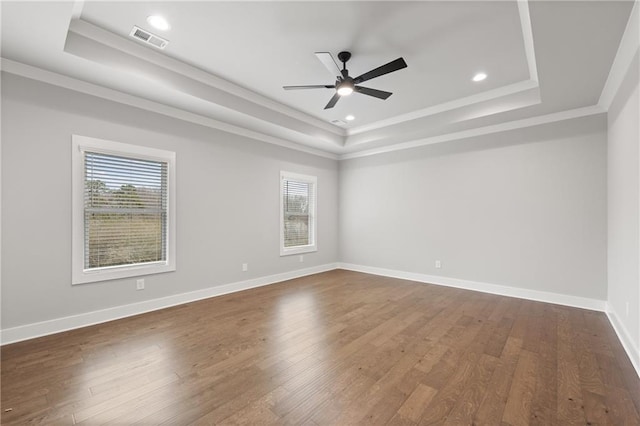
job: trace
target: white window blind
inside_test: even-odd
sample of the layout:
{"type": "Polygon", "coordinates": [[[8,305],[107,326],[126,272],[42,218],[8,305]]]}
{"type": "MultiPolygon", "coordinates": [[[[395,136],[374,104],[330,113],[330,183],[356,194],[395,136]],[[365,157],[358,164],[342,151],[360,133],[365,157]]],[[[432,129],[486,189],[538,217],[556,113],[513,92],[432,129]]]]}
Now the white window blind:
{"type": "Polygon", "coordinates": [[[137,159],[86,151],[84,156],[85,170],[84,214],[84,269],[167,261],[167,163],[163,162],[137,159]]]}
{"type": "Polygon", "coordinates": [[[82,136],[73,135],[72,140],[72,213],[72,284],[78,284],[174,271],[176,267],[176,193],[175,152],[82,136]]]}
{"type": "Polygon", "coordinates": [[[316,250],[315,231],[316,177],[281,172],[281,255],[307,252],[316,250]]]}

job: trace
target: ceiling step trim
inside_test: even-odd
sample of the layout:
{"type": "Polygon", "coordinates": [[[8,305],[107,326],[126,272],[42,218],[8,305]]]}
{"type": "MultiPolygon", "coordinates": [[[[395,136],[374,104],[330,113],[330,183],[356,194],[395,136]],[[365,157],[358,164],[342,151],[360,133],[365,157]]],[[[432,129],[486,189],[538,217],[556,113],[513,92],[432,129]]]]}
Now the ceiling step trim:
{"type": "Polygon", "coordinates": [[[435,144],[508,131],[594,115],[606,113],[606,109],[599,105],[595,105],[538,116],[441,135],[419,139],[393,145],[342,154],[333,153],[300,145],[295,142],[266,135],[177,108],[165,105],[91,83],[22,63],[4,58],[0,58],[0,67],[1,71],[50,84],[115,102],[135,107],[192,123],[231,133],[317,156],[337,160],[345,160],[381,154],[435,144]]]}
{"type": "Polygon", "coordinates": [[[537,63],[535,55],[535,51],[531,20],[530,17],[529,4],[529,0],[517,0],[518,7],[526,57],[529,69],[530,79],[536,82],[539,82],[537,67],[537,63]]]}
{"type": "Polygon", "coordinates": [[[113,33],[81,19],[77,19],[70,22],[68,32],[73,33],[131,56],[157,67],[168,71],[237,97],[261,107],[315,127],[322,132],[329,132],[337,136],[344,137],[346,132],[341,128],[275,101],[234,83],[163,54],[155,50],[150,49],[129,39],[113,33]]]}
{"type": "Polygon", "coordinates": [[[634,5],[619,45],[618,49],[599,99],[598,105],[607,110],[609,109],[619,88],[623,81],[635,56],[640,49],[640,5],[638,1],[634,1],[634,5]]]}
{"type": "Polygon", "coordinates": [[[197,114],[108,88],[43,69],[4,58],[0,58],[0,70],[12,74],[104,99],[153,112],[174,118],[256,140],[322,157],[337,160],[338,154],[305,146],[293,141],[278,138],[197,114]]]}
{"type": "MultiPolygon", "coordinates": [[[[539,88],[538,82],[534,80],[527,80],[500,87],[473,95],[429,107],[384,120],[350,129],[347,131],[348,137],[390,126],[419,119],[422,118],[471,106],[477,104],[490,101],[501,98],[539,88]]],[[[350,139],[347,138],[347,145],[350,139]]]]}
{"type": "Polygon", "coordinates": [[[606,111],[598,105],[591,106],[574,109],[518,120],[461,131],[415,140],[394,145],[376,148],[350,153],[340,155],[339,159],[344,160],[369,156],[376,155],[428,145],[481,136],[530,127],[588,116],[606,113],[606,111]]]}

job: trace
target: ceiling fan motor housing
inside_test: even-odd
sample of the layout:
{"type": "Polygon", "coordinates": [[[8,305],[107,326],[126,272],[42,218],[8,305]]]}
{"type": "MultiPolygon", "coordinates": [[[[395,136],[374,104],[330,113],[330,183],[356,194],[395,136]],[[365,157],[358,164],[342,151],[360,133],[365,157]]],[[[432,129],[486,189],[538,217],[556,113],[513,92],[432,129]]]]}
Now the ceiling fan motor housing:
{"type": "Polygon", "coordinates": [[[347,51],[343,51],[338,54],[338,58],[341,62],[345,63],[350,60],[351,54],[351,53],[347,51]]]}

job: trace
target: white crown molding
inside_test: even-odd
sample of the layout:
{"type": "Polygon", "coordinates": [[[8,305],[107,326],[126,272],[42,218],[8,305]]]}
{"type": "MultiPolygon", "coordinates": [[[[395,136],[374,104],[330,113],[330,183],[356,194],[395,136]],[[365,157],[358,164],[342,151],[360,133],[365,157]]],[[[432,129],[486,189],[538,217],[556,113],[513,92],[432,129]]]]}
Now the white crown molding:
{"type": "Polygon", "coordinates": [[[483,102],[474,104],[433,115],[383,128],[378,131],[349,136],[348,145],[345,145],[344,154],[385,146],[392,146],[398,144],[450,133],[456,131],[448,127],[462,124],[466,122],[540,104],[541,100],[539,87],[533,86],[529,89],[483,102]]]}
{"type": "Polygon", "coordinates": [[[529,127],[593,115],[605,113],[606,111],[597,105],[564,111],[492,125],[456,132],[414,140],[406,142],[339,155],[339,160],[344,160],[369,156],[381,154],[433,144],[503,132],[529,127]]]}
{"type": "MultiPolygon", "coordinates": [[[[345,146],[346,140],[323,132],[317,127],[307,125],[264,108],[251,101],[242,100],[233,94],[235,85],[201,71],[195,72],[192,67],[139,45],[91,24],[78,20],[69,29],[65,51],[83,58],[116,68],[121,68],[123,63],[146,75],[151,75],[165,82],[181,94],[187,94],[219,108],[218,112],[211,112],[210,116],[226,121],[238,123],[229,112],[234,111],[242,115],[247,128],[256,131],[286,138],[317,149],[324,149],[319,143],[326,143],[328,150],[345,146]],[[277,127],[258,128],[260,124],[277,127]],[[210,81],[203,83],[207,75],[210,81]]],[[[406,115],[415,119],[429,115],[455,110],[459,113],[465,108],[482,102],[489,103],[493,100],[508,98],[515,94],[520,94],[527,99],[532,89],[538,90],[538,83],[533,80],[528,80],[429,108],[427,115],[423,110],[406,115]]],[[[392,121],[382,120],[373,127],[387,127],[392,121]]]]}
{"type": "Polygon", "coordinates": [[[173,306],[272,284],[292,279],[337,269],[337,262],[323,265],[271,275],[252,279],[208,288],[196,291],[110,308],[36,323],[0,330],[0,345],[4,345],[30,339],[88,326],[162,309],[173,306]]]}
{"type": "Polygon", "coordinates": [[[0,70],[12,74],[90,95],[153,112],[185,121],[272,144],[318,156],[336,160],[338,156],[334,153],[305,146],[295,142],[278,138],[197,114],[125,93],[43,69],[4,58],[0,58],[0,70]]]}
{"type": "Polygon", "coordinates": [[[539,82],[537,68],[537,63],[535,55],[534,41],[533,37],[531,19],[530,20],[529,4],[528,0],[518,0],[518,7],[521,26],[526,57],[529,69],[529,78],[537,83],[539,82]]]}
{"type": "Polygon", "coordinates": [[[387,119],[350,129],[347,132],[348,136],[344,145],[350,145],[349,137],[355,135],[410,121],[445,112],[470,106],[478,103],[485,102],[534,89],[539,87],[537,81],[527,80],[512,84],[458,99],[411,112],[387,119]]]}
{"type": "MultiPolygon", "coordinates": [[[[144,76],[144,86],[154,81],[144,94],[137,94],[163,104],[174,106],[199,114],[265,134],[294,141],[310,147],[329,151],[344,144],[344,137],[321,127],[327,124],[321,121],[321,126],[310,124],[279,111],[279,107],[274,102],[273,107],[265,106],[234,93],[234,86],[229,83],[223,84],[223,80],[211,76],[218,84],[202,81],[193,77],[198,73],[189,66],[166,56],[155,57],[158,53],[129,40],[81,21],[73,21],[67,36],[64,48],[65,52],[110,68],[124,75],[144,76]],[[166,66],[155,64],[161,60],[167,62],[166,66]],[[173,70],[180,65],[186,68],[179,71],[173,70]],[[150,87],[154,88],[155,95],[149,93],[150,87]],[[183,103],[188,97],[193,101],[183,103]]],[[[126,85],[118,90],[126,92],[132,91],[137,92],[135,86],[126,85]]]]}
{"type": "Polygon", "coordinates": [[[598,104],[607,111],[609,109],[630,66],[634,57],[640,48],[640,7],[639,2],[635,0],[632,10],[620,43],[618,49],[599,99],[598,104]]]}
{"type": "Polygon", "coordinates": [[[219,90],[234,97],[238,97],[255,105],[263,108],[270,112],[278,113],[315,127],[318,131],[331,133],[344,138],[345,130],[341,128],[270,99],[215,75],[204,71],[188,64],[141,45],[133,40],[122,37],[83,20],[79,19],[70,21],[69,32],[116,50],[138,61],[143,61],[156,67],[156,70],[162,70],[169,71],[185,79],[189,79],[203,84],[208,87],[219,90]]]}
{"type": "Polygon", "coordinates": [[[522,288],[501,285],[453,278],[381,268],[347,263],[339,263],[339,268],[342,269],[407,280],[430,284],[476,291],[498,295],[561,305],[604,312],[606,308],[606,302],[602,300],[522,288]]]}
{"type": "MultiPolygon", "coordinates": [[[[354,135],[452,110],[528,90],[538,86],[530,18],[527,0],[518,0],[518,9],[526,59],[529,69],[530,79],[520,82],[398,116],[372,124],[348,130],[336,126],[279,103],[219,77],[140,45],[134,41],[117,35],[81,19],[72,19],[69,26],[65,51],[82,56],[88,54],[93,56],[90,60],[101,61],[112,55],[96,52],[97,46],[79,46],[91,42],[102,45],[128,56],[114,62],[119,63],[128,63],[135,62],[151,74],[159,73],[190,94],[209,102],[213,102],[245,114],[257,120],[268,118],[269,123],[283,121],[273,113],[283,114],[312,126],[321,131],[329,132],[340,137],[339,145],[347,144],[348,135],[354,135]],[[233,97],[239,97],[251,104],[239,102],[233,97]],[[196,82],[205,86],[194,87],[196,82]],[[257,107],[267,108],[268,111],[261,110],[257,107]],[[207,92],[213,92],[207,97],[207,92]]],[[[76,9],[81,10],[82,0],[74,3],[74,16],[81,16],[76,9]]],[[[317,136],[323,136],[316,131],[317,136]]]]}
{"type": "Polygon", "coordinates": [[[83,0],[74,0],[73,3],[70,20],[74,20],[79,19],[82,13],[82,11],[84,7],[85,1],[83,0]]]}
{"type": "Polygon", "coordinates": [[[636,372],[640,378],[640,350],[634,343],[629,332],[620,319],[620,316],[616,313],[611,304],[607,303],[606,306],[606,314],[611,324],[636,371],[636,372]]]}
{"type": "MultiPolygon", "coordinates": [[[[299,120],[323,130],[341,136],[343,145],[348,144],[349,136],[371,131],[385,127],[494,99],[538,87],[538,79],[533,37],[529,12],[528,0],[518,0],[517,4],[524,47],[529,73],[529,79],[506,86],[408,113],[367,125],[346,130],[330,124],[272,100],[214,75],[162,54],[144,47],[133,41],[119,36],[81,19],[72,20],[69,27],[69,34],[74,33],[93,41],[99,43],[165,70],[171,71],[185,78],[200,82],[211,88],[219,89],[231,95],[240,97],[252,103],[299,120]]],[[[217,102],[225,102],[224,97],[216,96],[217,102]]],[[[261,114],[247,113],[257,118],[261,114]]],[[[202,89],[193,92],[202,95],[202,89]]]]}
{"type": "Polygon", "coordinates": [[[344,160],[380,154],[422,146],[512,130],[581,117],[603,113],[604,109],[597,105],[570,110],[534,117],[430,137],[410,141],[393,145],[341,154],[308,147],[292,141],[278,138],[180,109],[162,104],[91,83],[86,82],[64,75],[4,58],[0,58],[0,70],[12,74],[116,102],[204,126],[314,155],[335,160],[344,160]]]}

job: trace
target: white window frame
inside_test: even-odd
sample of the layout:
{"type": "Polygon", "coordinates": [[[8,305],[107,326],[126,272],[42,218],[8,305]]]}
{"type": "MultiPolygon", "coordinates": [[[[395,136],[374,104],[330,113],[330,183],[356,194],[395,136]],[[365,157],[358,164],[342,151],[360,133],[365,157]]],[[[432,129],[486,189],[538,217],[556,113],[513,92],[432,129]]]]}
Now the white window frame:
{"type": "Polygon", "coordinates": [[[124,278],[175,271],[176,267],[176,191],[175,152],[174,152],[77,135],[72,135],[72,285],[124,278]],[[140,159],[165,162],[167,166],[167,211],[168,215],[167,222],[166,261],[88,269],[84,268],[85,255],[84,232],[84,194],[85,186],[84,165],[85,151],[108,154],[140,159]]]}
{"type": "Polygon", "coordinates": [[[313,176],[281,171],[279,188],[280,194],[280,256],[283,256],[315,252],[317,251],[317,214],[316,216],[318,194],[317,177],[313,176]],[[309,183],[313,185],[313,197],[310,201],[309,215],[310,219],[309,230],[310,244],[290,247],[285,247],[284,242],[284,181],[290,180],[309,183]]]}

